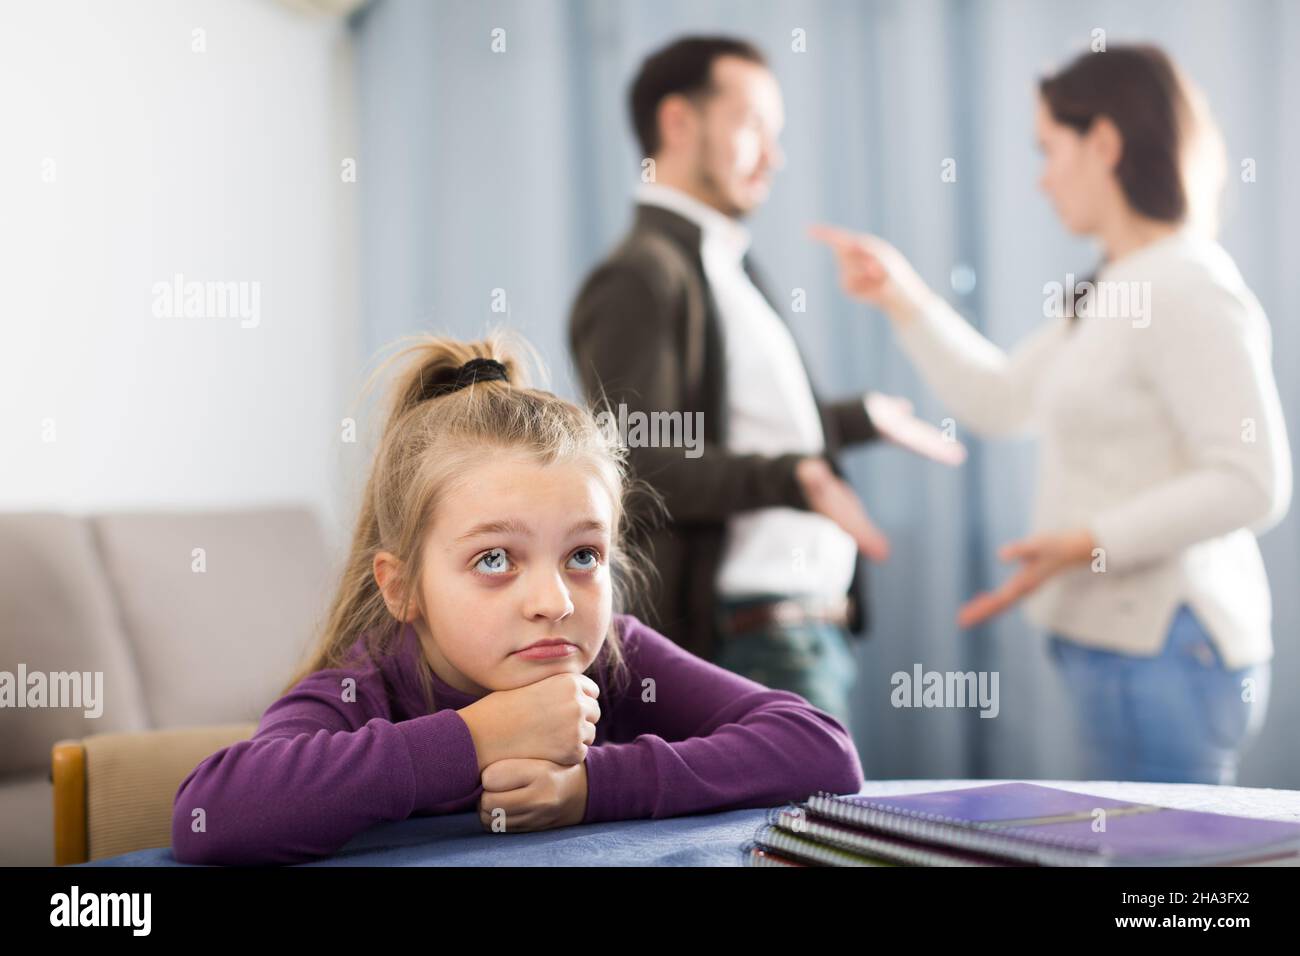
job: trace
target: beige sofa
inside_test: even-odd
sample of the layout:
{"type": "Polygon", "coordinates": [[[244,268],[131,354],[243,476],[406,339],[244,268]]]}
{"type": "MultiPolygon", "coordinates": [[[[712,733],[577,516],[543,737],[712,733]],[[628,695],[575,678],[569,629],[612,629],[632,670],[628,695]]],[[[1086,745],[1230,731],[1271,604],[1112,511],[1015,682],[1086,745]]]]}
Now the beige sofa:
{"type": "Polygon", "coordinates": [[[84,707],[0,707],[0,865],[50,865],[54,862],[51,751],[57,741],[92,735],[255,722],[276,696],[315,634],[325,611],[337,562],[327,551],[318,522],[306,508],[284,507],[204,512],[111,513],[82,516],[48,513],[0,513],[0,671],[49,674],[73,672],[102,674],[102,714],[87,718],[84,707]]]}

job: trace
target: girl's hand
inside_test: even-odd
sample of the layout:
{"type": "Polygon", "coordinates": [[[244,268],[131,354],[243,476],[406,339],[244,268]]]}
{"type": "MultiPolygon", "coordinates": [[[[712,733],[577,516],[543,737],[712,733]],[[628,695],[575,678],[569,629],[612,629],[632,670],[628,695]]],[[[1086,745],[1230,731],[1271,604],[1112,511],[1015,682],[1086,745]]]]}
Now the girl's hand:
{"type": "Polygon", "coordinates": [[[836,257],[843,291],[851,297],[882,308],[895,320],[903,319],[912,311],[920,308],[933,293],[913,269],[907,259],[886,241],[873,235],[856,233],[829,225],[815,225],[809,228],[809,236],[830,246],[836,257]]]}
{"type": "Polygon", "coordinates": [[[542,759],[506,759],[491,764],[483,771],[481,779],[483,790],[479,803],[479,815],[484,828],[496,832],[522,832],[581,824],[586,812],[587,796],[587,779],[584,761],[567,767],[542,759]]]}
{"type": "Polygon", "coordinates": [[[568,766],[581,764],[585,759],[588,746],[593,742],[601,712],[597,701],[599,686],[584,674],[560,673],[512,690],[491,692],[458,712],[468,725],[479,759],[480,772],[497,761],[513,758],[537,758],[568,766]]]}
{"type": "Polygon", "coordinates": [[[1002,612],[1036,589],[1045,581],[1062,570],[1090,560],[1096,545],[1091,533],[1085,530],[1037,534],[1003,546],[998,555],[1003,561],[1020,560],[1023,564],[1015,574],[994,591],[979,594],[966,603],[958,612],[958,625],[966,629],[1002,612]]]}

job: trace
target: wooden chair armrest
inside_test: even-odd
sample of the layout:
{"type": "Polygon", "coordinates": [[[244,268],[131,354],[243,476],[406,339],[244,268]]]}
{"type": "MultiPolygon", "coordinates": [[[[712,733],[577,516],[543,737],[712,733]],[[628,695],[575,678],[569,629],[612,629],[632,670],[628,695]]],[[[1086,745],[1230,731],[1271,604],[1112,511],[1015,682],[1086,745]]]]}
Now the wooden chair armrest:
{"type": "Polygon", "coordinates": [[[208,756],[255,733],[257,723],[246,723],[93,735],[80,739],[58,741],[52,749],[51,778],[53,785],[55,866],[77,863],[170,843],[172,799],[184,777],[208,756]]]}

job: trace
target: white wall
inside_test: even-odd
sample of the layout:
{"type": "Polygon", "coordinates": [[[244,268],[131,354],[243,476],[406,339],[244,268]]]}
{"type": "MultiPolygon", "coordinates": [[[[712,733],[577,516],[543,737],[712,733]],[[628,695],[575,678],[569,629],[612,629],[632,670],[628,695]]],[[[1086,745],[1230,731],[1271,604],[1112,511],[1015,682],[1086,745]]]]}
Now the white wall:
{"type": "Polygon", "coordinates": [[[335,542],[349,521],[357,448],[340,444],[340,425],[356,392],[361,362],[355,299],[354,190],[340,175],[340,163],[354,150],[351,53],[342,19],[297,13],[276,0],[136,0],[121,3],[0,0],[0,371],[0,510],[194,507],[300,501],[315,507],[335,542]],[[259,284],[260,322],[239,315],[157,316],[154,285],[178,274],[189,280],[259,284]],[[207,51],[194,50],[199,29],[207,51]]]}

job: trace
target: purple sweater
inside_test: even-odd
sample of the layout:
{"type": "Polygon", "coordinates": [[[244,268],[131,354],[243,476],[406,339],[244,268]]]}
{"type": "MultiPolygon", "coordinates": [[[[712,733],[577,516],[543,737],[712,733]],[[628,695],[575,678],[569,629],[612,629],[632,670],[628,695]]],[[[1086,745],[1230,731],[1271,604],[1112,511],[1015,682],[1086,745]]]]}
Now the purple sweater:
{"type": "MultiPolygon", "coordinates": [[[[418,816],[476,810],[482,792],[476,751],[469,729],[457,711],[477,699],[432,676],[436,708],[431,714],[423,704],[415,668],[424,663],[418,637],[410,624],[402,630],[396,654],[374,663],[356,644],[349,669],[321,670],[307,677],[267,709],[254,736],[209,756],[182,781],[174,801],[172,847],[178,862],[212,864],[295,863],[328,856],[371,825],[418,816]],[[342,680],[355,678],[355,701],[345,701],[342,680]],[[205,832],[193,832],[194,809],[204,810],[205,832]]],[[[585,823],[773,806],[822,791],[857,793],[863,774],[853,740],[840,722],[794,693],[770,689],[694,656],[631,615],[617,616],[631,678],[623,692],[613,696],[599,679],[601,717],[585,760],[588,785],[585,823]],[[653,678],[655,701],[642,701],[644,678],[653,678]]]]}

